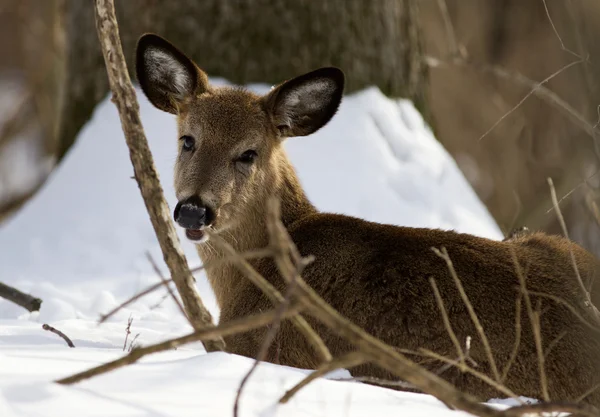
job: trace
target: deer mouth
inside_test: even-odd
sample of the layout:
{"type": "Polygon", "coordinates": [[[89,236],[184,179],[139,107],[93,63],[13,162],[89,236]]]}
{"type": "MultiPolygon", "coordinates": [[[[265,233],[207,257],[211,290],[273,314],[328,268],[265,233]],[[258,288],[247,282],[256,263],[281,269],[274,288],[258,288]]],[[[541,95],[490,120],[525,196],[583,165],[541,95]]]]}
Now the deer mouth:
{"type": "Polygon", "coordinates": [[[185,233],[187,238],[192,241],[199,243],[207,240],[207,236],[203,229],[186,229],[185,233]]]}

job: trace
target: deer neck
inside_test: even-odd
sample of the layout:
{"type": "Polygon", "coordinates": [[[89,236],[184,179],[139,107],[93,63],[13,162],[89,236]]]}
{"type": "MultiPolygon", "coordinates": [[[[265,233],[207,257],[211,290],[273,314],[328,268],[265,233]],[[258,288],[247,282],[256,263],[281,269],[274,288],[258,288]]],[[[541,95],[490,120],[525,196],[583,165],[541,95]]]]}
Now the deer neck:
{"type": "MultiPolygon", "coordinates": [[[[289,227],[294,222],[317,211],[308,199],[289,160],[283,155],[279,160],[277,166],[277,174],[270,189],[270,193],[257,200],[257,204],[249,208],[246,214],[235,226],[220,233],[219,237],[223,239],[239,253],[243,253],[256,249],[265,248],[268,244],[268,234],[266,224],[268,213],[267,201],[273,196],[278,197],[281,203],[281,220],[285,227],[289,227]]],[[[206,271],[207,277],[215,294],[219,308],[223,309],[231,299],[244,294],[240,294],[249,282],[232,264],[228,263],[213,267],[208,267],[206,271]]],[[[204,265],[215,261],[226,257],[225,253],[209,241],[196,247],[204,265]]]]}

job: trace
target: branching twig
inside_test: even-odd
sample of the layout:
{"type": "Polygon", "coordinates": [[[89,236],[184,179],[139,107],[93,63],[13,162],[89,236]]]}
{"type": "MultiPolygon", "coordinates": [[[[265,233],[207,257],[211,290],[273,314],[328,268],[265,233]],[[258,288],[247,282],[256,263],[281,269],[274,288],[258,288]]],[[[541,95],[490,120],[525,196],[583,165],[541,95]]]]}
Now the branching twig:
{"type": "MultiPolygon", "coordinates": [[[[231,262],[276,305],[283,301],[283,296],[266,280],[244,259],[238,255],[234,248],[218,235],[207,231],[210,235],[211,241],[230,258],[231,262]]],[[[323,362],[331,361],[332,357],[326,345],[304,318],[299,315],[291,318],[292,323],[305,337],[315,350],[323,362]]],[[[271,247],[271,254],[275,250],[271,247]]]]}
{"type": "MultiPolygon", "coordinates": [[[[130,79],[121,45],[113,0],[95,0],[95,15],[97,32],[105,62],[110,86],[113,94],[113,101],[118,109],[124,134],[130,153],[136,179],[170,273],[183,301],[187,314],[195,330],[200,330],[212,325],[212,316],[204,305],[195,288],[194,279],[188,267],[175,230],[171,221],[169,211],[144,132],[139,113],[139,107],[134,89],[130,79]]],[[[223,341],[217,338],[204,344],[207,351],[216,351],[225,349],[223,341]]]]}
{"type": "MultiPolygon", "coordinates": [[[[504,413],[478,402],[473,396],[459,391],[448,382],[421,367],[407,358],[392,347],[372,336],[345,318],[327,303],[298,276],[298,286],[299,301],[308,309],[310,314],[339,336],[349,341],[367,356],[371,362],[387,370],[399,378],[413,385],[422,391],[433,395],[445,403],[457,408],[482,417],[505,417],[504,413]]],[[[293,258],[298,257],[298,252],[279,219],[279,207],[276,201],[272,201],[270,205],[270,217],[267,223],[271,243],[276,247],[287,247],[293,258]]],[[[281,274],[286,281],[290,283],[295,269],[292,262],[286,257],[281,257],[277,263],[281,274]]]]}
{"type": "MultiPolygon", "coordinates": [[[[520,73],[496,66],[492,66],[484,64],[477,64],[462,58],[455,58],[448,62],[442,60],[434,57],[426,57],[426,64],[432,68],[440,68],[446,66],[454,66],[474,69],[484,73],[490,73],[497,77],[525,87],[531,90],[517,106],[520,106],[526,99],[532,95],[536,96],[559,110],[577,126],[588,134],[595,142],[598,135],[597,128],[591,123],[587,121],[585,117],[568,103],[544,85],[559,74],[572,67],[583,62],[582,60],[572,62],[563,67],[545,79],[539,82],[533,80],[520,73]]],[[[497,123],[479,138],[480,141],[504,119],[511,113],[517,109],[513,108],[509,113],[505,114],[497,123]]]]}
{"type": "MultiPolygon", "coordinates": [[[[288,286],[283,300],[276,309],[276,316],[271,325],[263,341],[256,358],[251,368],[243,378],[237,391],[234,403],[233,416],[238,417],[239,403],[243,389],[251,376],[258,366],[261,361],[264,361],[275,337],[279,329],[284,311],[289,307],[292,297],[296,288],[296,282],[294,279],[288,286]]],[[[307,259],[304,263],[298,265],[299,273],[310,260],[307,259]]]]}
{"type": "Polygon", "coordinates": [[[56,334],[62,338],[67,344],[70,348],[75,348],[75,346],[69,337],[67,336],[61,331],[47,324],[43,324],[42,328],[47,331],[49,331],[56,334]]]}
{"type": "MultiPolygon", "coordinates": [[[[266,257],[273,253],[267,248],[264,249],[256,250],[241,254],[235,253],[235,256],[227,256],[221,259],[216,259],[191,270],[194,272],[198,272],[210,267],[214,267],[226,264],[230,262],[235,258],[240,257],[243,259],[250,259],[266,257]]],[[[146,295],[157,290],[168,283],[172,282],[172,279],[165,279],[165,281],[154,284],[142,291],[138,293],[114,308],[109,312],[101,316],[98,323],[99,324],[104,322],[122,309],[146,295]]]]}
{"type": "Polygon", "coordinates": [[[500,381],[500,376],[488,339],[476,313],[455,270],[452,262],[445,247],[442,247],[440,251],[436,248],[432,248],[435,254],[444,260],[458,290],[465,306],[466,306],[471,319],[481,340],[489,362],[491,369],[496,381],[500,381]]]}
{"type": "MultiPolygon", "coordinates": [[[[155,353],[173,349],[179,346],[193,342],[218,339],[233,334],[244,332],[267,325],[278,315],[275,309],[267,312],[249,316],[239,319],[231,321],[217,327],[211,327],[196,331],[187,335],[145,347],[133,349],[129,354],[111,362],[106,363],[71,376],[57,380],[56,383],[68,385],[76,383],[114,370],[135,363],[143,357],[155,353]]],[[[283,313],[283,318],[291,317],[301,311],[302,305],[293,305],[283,313]]]]}
{"type": "Polygon", "coordinates": [[[597,322],[599,318],[598,313],[591,300],[590,294],[586,288],[582,279],[573,250],[564,218],[560,209],[552,179],[550,177],[547,179],[550,189],[550,191],[553,204],[558,220],[565,238],[570,241],[568,245],[570,257],[575,275],[584,297],[584,304],[588,310],[591,310],[594,314],[592,315],[596,318],[597,322]]]}
{"type": "Polygon", "coordinates": [[[542,0],[545,10],[547,17],[554,32],[561,45],[561,49],[566,52],[580,59],[583,59],[580,55],[571,50],[567,48],[566,47],[564,43],[562,38],[559,33],[550,14],[547,4],[546,0],[542,0]]]}
{"type": "Polygon", "coordinates": [[[8,300],[17,305],[26,309],[30,312],[39,311],[42,301],[41,299],[22,292],[12,287],[0,282],[0,297],[8,300]]]}

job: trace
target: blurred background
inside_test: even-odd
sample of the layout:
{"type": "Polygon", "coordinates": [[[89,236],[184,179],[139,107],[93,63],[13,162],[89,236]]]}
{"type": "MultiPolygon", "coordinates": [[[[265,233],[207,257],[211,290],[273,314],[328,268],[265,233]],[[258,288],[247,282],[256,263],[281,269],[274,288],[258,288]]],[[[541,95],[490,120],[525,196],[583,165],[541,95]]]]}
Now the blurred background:
{"type": "MultiPolygon", "coordinates": [[[[571,238],[600,256],[600,147],[597,127],[600,117],[600,4],[597,0],[368,0],[116,0],[122,40],[126,55],[131,59],[138,35],[150,31],[162,35],[183,49],[212,76],[223,77],[235,83],[266,82],[275,83],[323,65],[341,66],[348,78],[347,94],[375,84],[388,96],[409,98],[414,102],[505,233],[519,226],[561,234],[551,202],[547,178],[552,177],[571,238]]],[[[94,23],[92,0],[0,0],[0,224],[18,210],[36,191],[69,150],[79,132],[109,89],[94,23]]]]}

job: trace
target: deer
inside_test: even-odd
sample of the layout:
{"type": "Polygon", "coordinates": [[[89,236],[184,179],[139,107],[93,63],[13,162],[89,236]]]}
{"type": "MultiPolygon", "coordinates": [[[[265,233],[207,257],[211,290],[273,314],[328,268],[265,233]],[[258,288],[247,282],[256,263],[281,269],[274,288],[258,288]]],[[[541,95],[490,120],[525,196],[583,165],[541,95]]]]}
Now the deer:
{"type": "MultiPolygon", "coordinates": [[[[174,188],[177,202],[172,216],[196,247],[219,307],[221,323],[273,308],[271,301],[232,264],[209,265],[226,254],[210,244],[210,236],[218,236],[240,253],[268,246],[267,202],[276,197],[280,202],[281,221],[302,256],[314,255],[314,261],[302,271],[303,280],[336,310],[374,336],[401,351],[416,352],[425,349],[455,360],[458,353],[444,324],[442,312],[432,290],[431,279],[437,284],[451,326],[461,344],[471,339],[468,356],[477,366],[477,370],[500,382],[519,395],[542,399],[539,359],[533,329],[523,301],[517,318],[517,304],[524,296],[519,283],[524,282],[533,307],[538,313],[549,399],[575,402],[598,382],[598,335],[589,307],[583,306],[584,291],[574,271],[573,259],[586,289],[591,286],[592,301],[598,306],[598,293],[591,284],[598,278],[600,262],[594,255],[564,237],[537,232],[517,233],[501,241],[448,230],[405,227],[378,223],[345,215],[320,212],[308,198],[284,149],[284,140],[310,135],[326,125],[335,115],[343,98],[345,75],[338,67],[322,67],[280,83],[262,96],[241,87],[210,85],[208,75],[191,59],[163,37],[148,33],[138,39],[135,56],[137,81],[152,106],[177,116],[177,156],[174,165],[174,188]],[[487,336],[493,357],[489,359],[445,261],[431,249],[444,247],[487,336]]],[[[318,354],[298,330],[285,319],[265,360],[299,368],[314,369],[321,363],[318,354]]],[[[439,373],[442,378],[482,400],[502,396],[497,388],[454,366],[439,373]]],[[[255,358],[267,331],[266,327],[225,338],[228,353],[255,358]]],[[[352,344],[306,317],[335,357],[353,351],[352,344]]],[[[282,293],[287,286],[272,259],[264,258],[248,261],[260,274],[282,293]]],[[[393,375],[373,365],[366,364],[350,368],[353,375],[389,379],[393,375]]],[[[430,371],[440,371],[441,362],[415,353],[409,357],[430,371]]],[[[582,401],[600,405],[598,390],[592,390],[582,401]]]]}

